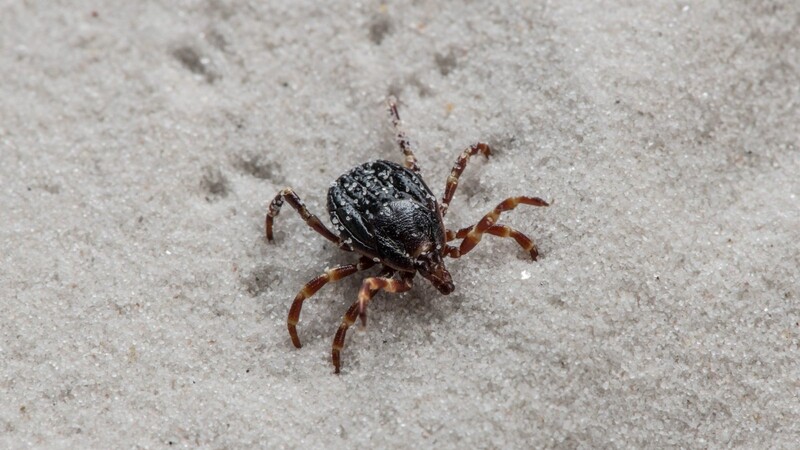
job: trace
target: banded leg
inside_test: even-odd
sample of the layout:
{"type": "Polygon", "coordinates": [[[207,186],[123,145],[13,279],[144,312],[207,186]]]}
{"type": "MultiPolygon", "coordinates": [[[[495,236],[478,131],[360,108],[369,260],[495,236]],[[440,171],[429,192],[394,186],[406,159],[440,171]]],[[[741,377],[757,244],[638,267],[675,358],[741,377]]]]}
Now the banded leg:
{"type": "Polygon", "coordinates": [[[396,140],[405,157],[404,166],[409,169],[415,172],[419,172],[419,167],[415,156],[412,151],[410,142],[400,125],[400,119],[397,107],[397,101],[394,96],[390,96],[387,101],[391,120],[395,131],[396,140]]]}
{"type": "Polygon", "coordinates": [[[340,326],[335,335],[332,347],[332,359],[337,375],[340,371],[340,353],[344,346],[347,329],[356,322],[355,321],[361,316],[362,323],[366,323],[366,308],[375,294],[382,289],[387,292],[398,293],[408,291],[412,286],[412,280],[413,274],[405,275],[400,279],[396,279],[381,277],[372,277],[365,279],[360,290],[358,299],[350,307],[347,311],[340,326]]]}
{"type": "MultiPolygon", "coordinates": [[[[511,237],[527,252],[529,252],[533,260],[537,260],[538,254],[538,250],[533,240],[524,234],[510,227],[502,225],[492,225],[484,233],[502,237],[511,237]]],[[[473,227],[467,227],[454,232],[447,229],[447,240],[448,242],[454,239],[462,239],[466,237],[473,227]]],[[[448,254],[455,259],[461,256],[457,248],[453,248],[448,254]],[[457,252],[453,254],[453,250],[457,252]]]]}
{"type": "Polygon", "coordinates": [[[520,196],[518,197],[511,197],[503,201],[487,214],[474,226],[470,227],[458,249],[458,256],[454,256],[452,251],[448,252],[451,256],[456,257],[464,255],[474,248],[480,242],[482,235],[494,226],[502,212],[513,210],[517,205],[522,204],[537,206],[550,206],[547,202],[537,197],[520,196]]]}
{"type": "Polygon", "coordinates": [[[285,188],[278,193],[271,203],[265,221],[266,237],[269,242],[273,242],[273,218],[279,214],[281,207],[285,201],[295,209],[310,227],[327,239],[339,245],[340,241],[339,237],[332,232],[321,222],[317,216],[310,213],[304,204],[297,195],[291,188],[285,188]]]}
{"type": "Polygon", "coordinates": [[[312,296],[320,289],[329,282],[334,282],[358,272],[370,268],[376,264],[371,259],[366,257],[361,257],[358,263],[339,266],[328,270],[305,284],[296,296],[290,308],[287,320],[288,329],[293,345],[298,348],[302,346],[299,339],[296,328],[304,301],[312,296]]]}
{"type": "Polygon", "coordinates": [[[445,216],[450,203],[457,188],[459,178],[463,172],[471,156],[481,153],[488,159],[491,152],[490,147],[484,143],[476,143],[464,150],[457,160],[451,171],[450,175],[448,176],[444,194],[440,206],[441,212],[443,217],[445,216]]]}

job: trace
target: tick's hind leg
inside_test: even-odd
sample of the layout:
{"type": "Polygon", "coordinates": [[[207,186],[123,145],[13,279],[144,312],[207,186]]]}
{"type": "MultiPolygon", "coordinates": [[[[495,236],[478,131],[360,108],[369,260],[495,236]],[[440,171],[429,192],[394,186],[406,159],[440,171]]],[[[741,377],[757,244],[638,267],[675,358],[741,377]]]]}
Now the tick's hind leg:
{"type": "Polygon", "coordinates": [[[351,264],[339,266],[328,270],[323,274],[316,277],[304,285],[295,298],[289,311],[287,322],[288,329],[292,342],[295,347],[300,348],[301,344],[297,332],[296,328],[304,301],[312,296],[320,289],[329,282],[334,282],[360,271],[372,267],[375,263],[370,259],[366,257],[362,257],[357,264],[351,264]]]}
{"type": "Polygon", "coordinates": [[[273,242],[273,218],[279,214],[281,207],[285,201],[291,205],[300,215],[307,224],[313,229],[327,239],[339,245],[340,241],[339,237],[332,232],[321,222],[317,216],[310,213],[304,204],[297,195],[291,188],[285,188],[278,193],[271,203],[269,207],[265,222],[266,237],[269,242],[273,242]]]}
{"type": "MultiPolygon", "coordinates": [[[[484,233],[488,233],[503,236],[509,236],[515,238],[524,248],[527,244],[526,241],[533,244],[531,240],[521,233],[505,226],[495,225],[501,213],[513,209],[520,204],[525,204],[535,206],[550,206],[547,202],[537,197],[520,196],[508,198],[496,206],[492,211],[487,214],[475,225],[458,231],[457,236],[467,230],[463,236],[464,238],[458,249],[450,247],[448,251],[449,256],[456,258],[466,254],[474,248],[480,241],[484,233]]],[[[534,244],[530,251],[532,256],[535,260],[538,253],[534,244]]]]}
{"type": "MultiPolygon", "coordinates": [[[[502,237],[512,237],[527,253],[528,251],[534,261],[538,258],[538,250],[532,239],[526,235],[510,227],[503,225],[492,225],[484,233],[502,237]]],[[[462,239],[466,237],[473,227],[467,227],[454,232],[447,229],[447,242],[456,239],[462,239]]],[[[451,247],[450,256],[458,258],[461,254],[457,248],[451,247]]]]}
{"type": "Polygon", "coordinates": [[[362,323],[366,324],[366,308],[375,294],[382,289],[387,292],[398,293],[408,291],[412,286],[412,282],[413,274],[407,274],[403,273],[401,279],[395,279],[383,277],[371,277],[364,280],[358,298],[350,307],[347,311],[339,328],[334,338],[332,349],[332,359],[337,375],[340,371],[340,353],[344,346],[346,333],[349,327],[354,324],[357,319],[361,317],[362,323]]]}
{"type": "Polygon", "coordinates": [[[440,206],[442,216],[445,216],[450,203],[457,188],[459,178],[463,172],[470,157],[480,153],[488,158],[491,153],[490,147],[484,143],[476,143],[464,150],[457,160],[451,171],[450,175],[448,176],[444,194],[440,206]]]}
{"type": "Polygon", "coordinates": [[[415,172],[419,172],[419,168],[409,140],[400,125],[400,119],[397,107],[397,101],[394,96],[390,96],[387,101],[391,120],[394,128],[397,143],[405,156],[404,165],[407,168],[415,172]]]}

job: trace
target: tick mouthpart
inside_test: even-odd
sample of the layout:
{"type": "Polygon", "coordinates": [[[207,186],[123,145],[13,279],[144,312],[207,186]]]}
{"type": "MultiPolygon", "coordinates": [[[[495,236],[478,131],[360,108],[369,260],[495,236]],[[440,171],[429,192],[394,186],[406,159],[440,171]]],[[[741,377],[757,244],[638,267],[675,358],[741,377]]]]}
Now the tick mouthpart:
{"type": "Polygon", "coordinates": [[[419,273],[425,278],[429,280],[442,294],[447,295],[453,292],[455,288],[451,275],[438,254],[439,253],[431,253],[427,254],[433,257],[429,259],[421,259],[418,269],[419,273]]]}
{"type": "Polygon", "coordinates": [[[448,282],[438,283],[433,280],[431,280],[434,285],[443,295],[447,295],[453,292],[455,288],[454,284],[450,278],[449,280],[449,272],[448,275],[448,282]]]}

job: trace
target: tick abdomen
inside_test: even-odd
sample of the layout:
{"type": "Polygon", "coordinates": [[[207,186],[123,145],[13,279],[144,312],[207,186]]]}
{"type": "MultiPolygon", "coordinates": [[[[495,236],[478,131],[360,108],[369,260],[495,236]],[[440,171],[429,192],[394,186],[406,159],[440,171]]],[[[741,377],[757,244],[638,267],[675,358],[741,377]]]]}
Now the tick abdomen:
{"type": "Polygon", "coordinates": [[[357,166],[341,176],[332,184],[328,192],[328,209],[332,223],[346,243],[361,253],[380,258],[388,258],[397,269],[412,269],[407,264],[426,247],[437,244],[440,226],[436,199],[418,174],[396,163],[379,160],[357,166]]]}

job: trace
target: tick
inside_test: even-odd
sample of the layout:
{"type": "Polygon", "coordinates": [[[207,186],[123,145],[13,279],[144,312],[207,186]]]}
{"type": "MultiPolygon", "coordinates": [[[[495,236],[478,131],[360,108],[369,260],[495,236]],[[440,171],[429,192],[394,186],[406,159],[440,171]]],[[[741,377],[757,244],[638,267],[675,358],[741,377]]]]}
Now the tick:
{"type": "Polygon", "coordinates": [[[357,263],[338,266],[327,270],[304,285],[295,298],[288,313],[288,330],[294,347],[302,347],[296,329],[303,303],[325,285],[377,265],[382,266],[378,274],[364,279],[357,299],[346,312],[332,343],[332,360],[336,374],[340,372],[342,351],[347,330],[359,318],[365,326],[367,306],[378,291],[401,293],[409,290],[417,273],[429,281],[444,295],[454,292],[454,283],[445,263],[445,257],[458,258],[468,253],[480,242],[484,234],[513,238],[536,261],[538,252],[532,239],[515,229],[497,223],[501,213],[514,209],[517,205],[550,206],[539,197],[521,196],[506,198],[474,225],[454,231],[446,228],[443,220],[457,187],[459,178],[471,156],[482,154],[487,159],[492,152],[486,143],[477,143],[464,150],[458,158],[447,179],[442,200],[438,201],[424,181],[409,141],[401,128],[396,100],[392,96],[387,103],[398,146],[404,155],[404,165],[382,160],[368,162],[351,169],[331,184],[327,197],[327,209],[335,232],[331,231],[316,215],[311,214],[296,193],[290,187],[280,191],[271,203],[265,221],[266,239],[273,242],[273,221],[284,202],[288,202],[311,228],[343,250],[361,255],[357,263]],[[459,239],[460,243],[454,247],[447,243],[459,239]]]}

